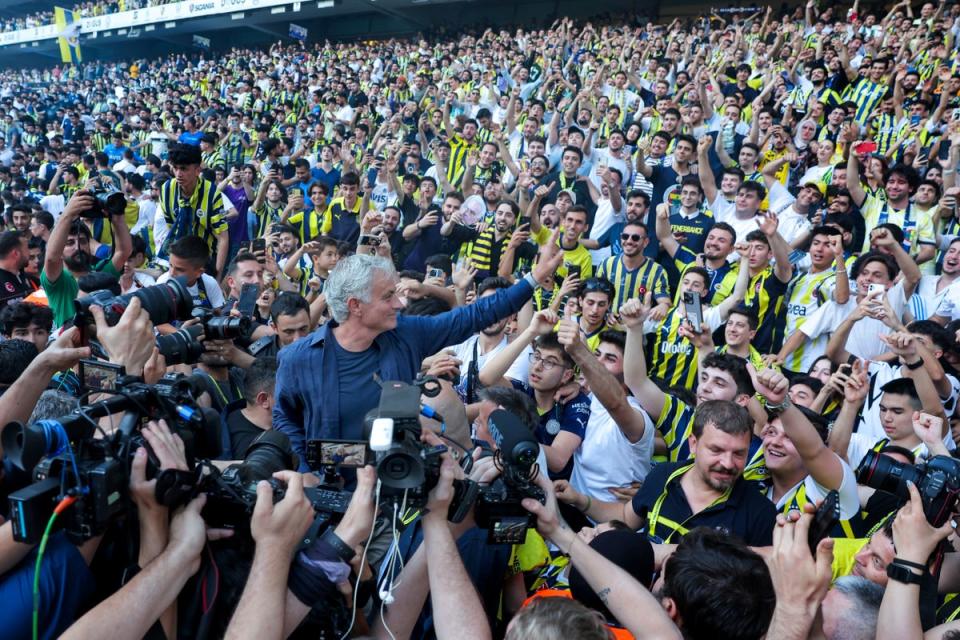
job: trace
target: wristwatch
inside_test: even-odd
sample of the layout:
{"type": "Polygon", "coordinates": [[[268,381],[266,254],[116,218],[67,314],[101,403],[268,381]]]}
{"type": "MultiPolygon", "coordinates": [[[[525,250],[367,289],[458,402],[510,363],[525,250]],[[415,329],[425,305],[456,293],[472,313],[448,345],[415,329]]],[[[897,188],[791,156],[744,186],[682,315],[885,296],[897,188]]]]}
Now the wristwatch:
{"type": "Polygon", "coordinates": [[[914,573],[910,568],[891,562],[887,567],[887,577],[900,583],[909,585],[913,584],[920,585],[923,579],[923,574],[914,573]]]}
{"type": "Polygon", "coordinates": [[[924,363],[922,357],[913,363],[904,363],[904,366],[909,370],[913,371],[918,369],[922,367],[924,363]]]}

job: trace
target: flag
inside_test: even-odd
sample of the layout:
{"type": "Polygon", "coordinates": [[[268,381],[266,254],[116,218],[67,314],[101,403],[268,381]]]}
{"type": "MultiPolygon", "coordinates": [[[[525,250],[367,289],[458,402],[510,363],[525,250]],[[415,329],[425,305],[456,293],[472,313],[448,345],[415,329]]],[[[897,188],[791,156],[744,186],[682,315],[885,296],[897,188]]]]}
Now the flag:
{"type": "Polygon", "coordinates": [[[67,10],[61,7],[55,7],[55,21],[62,62],[77,64],[83,60],[79,44],[81,21],[80,11],[67,10]]]}

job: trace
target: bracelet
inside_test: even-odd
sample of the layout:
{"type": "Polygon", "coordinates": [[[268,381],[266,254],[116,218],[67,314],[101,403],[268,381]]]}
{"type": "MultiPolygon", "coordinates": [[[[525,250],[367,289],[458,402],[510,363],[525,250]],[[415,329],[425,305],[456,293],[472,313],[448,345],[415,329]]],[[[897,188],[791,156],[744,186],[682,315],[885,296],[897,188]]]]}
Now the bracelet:
{"type": "Polygon", "coordinates": [[[789,396],[785,396],[783,400],[778,404],[774,404],[767,402],[765,408],[770,410],[781,411],[793,406],[793,403],[790,401],[789,396]]]}
{"type": "Polygon", "coordinates": [[[592,504],[592,499],[588,494],[587,498],[587,502],[586,506],[582,509],[581,508],[581,513],[587,513],[589,510],[592,504]]]}
{"type": "Polygon", "coordinates": [[[913,363],[904,363],[904,366],[909,370],[914,371],[922,367],[924,363],[921,357],[917,362],[913,363]]]}

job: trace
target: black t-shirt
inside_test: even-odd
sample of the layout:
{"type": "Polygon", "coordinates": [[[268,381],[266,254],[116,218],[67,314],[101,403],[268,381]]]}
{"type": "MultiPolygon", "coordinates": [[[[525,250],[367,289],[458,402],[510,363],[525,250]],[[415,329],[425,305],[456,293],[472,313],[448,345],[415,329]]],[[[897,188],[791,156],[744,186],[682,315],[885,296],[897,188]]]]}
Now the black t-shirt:
{"type": "Polygon", "coordinates": [[[239,460],[243,459],[246,452],[251,443],[265,431],[265,430],[256,425],[246,418],[241,410],[234,411],[228,416],[226,421],[230,436],[231,450],[231,459],[235,460],[239,460]]]}
{"type": "Polygon", "coordinates": [[[0,306],[12,305],[21,301],[28,295],[32,293],[35,289],[30,283],[26,275],[13,273],[0,268],[0,306]]]}
{"type": "MultiPolygon", "coordinates": [[[[694,515],[680,483],[681,476],[677,476],[668,484],[666,496],[661,504],[656,530],[646,532],[653,543],[665,541],[673,531],[663,523],[665,519],[678,523],[688,530],[703,526],[735,535],[751,546],[767,546],[772,544],[772,535],[777,511],[773,503],[742,477],[738,478],[727,500],[711,506],[694,515]]],[[[642,487],[632,500],[633,509],[639,515],[648,520],[672,473],[689,462],[657,464],[647,477],[642,487]]],[[[676,544],[682,536],[675,533],[669,541],[676,544]]]]}

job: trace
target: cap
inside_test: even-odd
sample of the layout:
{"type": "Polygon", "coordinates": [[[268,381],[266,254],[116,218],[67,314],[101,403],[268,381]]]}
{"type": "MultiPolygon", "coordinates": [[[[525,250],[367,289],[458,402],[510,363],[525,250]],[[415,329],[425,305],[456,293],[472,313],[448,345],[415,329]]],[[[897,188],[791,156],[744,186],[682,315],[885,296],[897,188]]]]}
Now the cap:
{"type": "Polygon", "coordinates": [[[806,181],[800,188],[811,187],[817,190],[821,197],[822,198],[826,196],[826,187],[822,184],[818,182],[814,181],[806,181]]]}
{"type": "Polygon", "coordinates": [[[572,189],[564,189],[559,192],[557,197],[566,194],[571,200],[572,204],[576,204],[577,200],[576,195],[572,189]]]}

